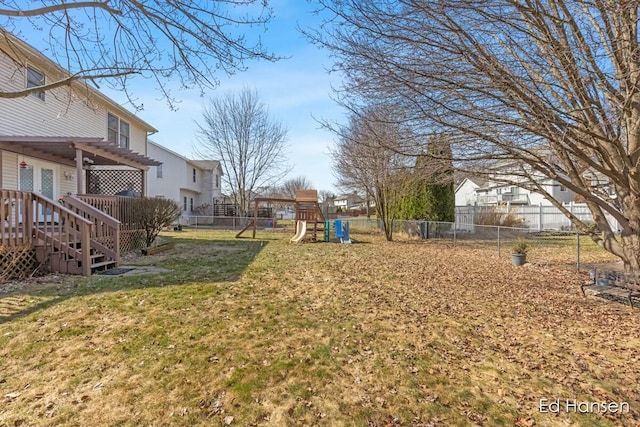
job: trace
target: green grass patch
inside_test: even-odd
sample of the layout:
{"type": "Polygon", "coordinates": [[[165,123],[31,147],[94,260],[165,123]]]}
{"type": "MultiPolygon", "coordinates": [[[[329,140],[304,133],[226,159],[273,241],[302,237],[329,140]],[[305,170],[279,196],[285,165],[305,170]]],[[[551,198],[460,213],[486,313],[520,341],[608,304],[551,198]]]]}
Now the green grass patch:
{"type": "MultiPolygon", "coordinates": [[[[233,425],[528,425],[637,425],[640,421],[637,381],[640,371],[636,363],[640,317],[627,306],[583,298],[578,288],[585,275],[562,268],[575,262],[570,238],[553,238],[535,243],[530,254],[535,263],[526,268],[513,267],[506,256],[498,257],[496,248],[478,244],[407,240],[389,243],[375,233],[355,234],[359,244],[289,244],[287,233],[260,232],[257,239],[234,239],[232,231],[190,230],[164,234],[177,243],[175,249],[130,261],[134,264],[163,267],[169,271],[149,275],[81,278],[56,276],[0,297],[0,426],[95,425],[223,425],[226,417],[233,416],[233,425]],[[570,398],[578,392],[583,400],[628,401],[632,412],[608,417],[597,414],[540,414],[537,401],[542,398],[570,398]]],[[[593,261],[612,259],[596,247],[580,242],[586,257],[593,261]]]]}

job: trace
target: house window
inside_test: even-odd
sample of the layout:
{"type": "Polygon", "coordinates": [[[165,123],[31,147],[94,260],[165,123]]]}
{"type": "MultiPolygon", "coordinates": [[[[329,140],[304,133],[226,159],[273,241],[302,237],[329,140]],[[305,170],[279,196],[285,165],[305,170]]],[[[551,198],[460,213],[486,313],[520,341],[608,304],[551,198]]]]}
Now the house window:
{"type": "Polygon", "coordinates": [[[130,129],[129,124],[121,120],[120,121],[120,138],[119,140],[121,149],[122,148],[129,148],[130,145],[129,142],[130,129]]]}
{"type": "Polygon", "coordinates": [[[219,175],[216,174],[215,177],[215,188],[219,188],[219,175]]]}
{"type": "Polygon", "coordinates": [[[163,171],[162,164],[161,164],[156,167],[156,177],[159,178],[163,178],[163,171]]]}
{"type": "Polygon", "coordinates": [[[108,112],[108,142],[111,144],[120,146],[122,148],[129,148],[130,132],[130,125],[116,116],[108,112]]]}
{"type": "Polygon", "coordinates": [[[186,195],[183,199],[183,210],[186,211],[187,211],[187,199],[186,195]]]}
{"type": "Polygon", "coordinates": [[[190,211],[193,212],[194,208],[193,198],[190,198],[190,211]]]}
{"type": "Polygon", "coordinates": [[[196,170],[194,167],[192,170],[192,179],[195,184],[196,181],[196,170]]]}
{"type": "MultiPolygon", "coordinates": [[[[37,87],[45,85],[45,78],[44,74],[38,71],[31,67],[27,66],[26,71],[27,88],[37,87]]],[[[44,90],[39,92],[33,92],[32,95],[44,101],[45,99],[45,94],[44,90]]]]}
{"type": "Polygon", "coordinates": [[[567,190],[567,188],[565,186],[561,185],[560,186],[560,191],[562,192],[566,192],[567,190]]]}

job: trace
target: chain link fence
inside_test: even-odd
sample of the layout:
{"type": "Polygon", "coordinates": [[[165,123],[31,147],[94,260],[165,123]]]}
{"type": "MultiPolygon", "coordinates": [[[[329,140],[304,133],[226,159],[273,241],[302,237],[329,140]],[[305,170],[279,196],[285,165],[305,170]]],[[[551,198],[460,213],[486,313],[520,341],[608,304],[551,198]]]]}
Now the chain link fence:
{"type": "MultiPolygon", "coordinates": [[[[200,228],[205,228],[225,230],[240,230],[246,226],[249,222],[254,220],[254,217],[219,216],[181,216],[178,220],[178,225],[187,227],[200,228]]],[[[292,221],[281,221],[271,218],[258,218],[258,227],[262,229],[268,229],[277,227],[280,224],[290,223],[292,221]]]]}
{"type": "MultiPolygon", "coordinates": [[[[497,256],[509,257],[515,246],[524,241],[529,250],[528,259],[532,262],[554,264],[552,263],[566,264],[568,260],[578,270],[586,268],[582,263],[607,262],[616,260],[592,242],[589,236],[573,231],[553,230],[541,231],[533,228],[484,225],[475,225],[446,222],[395,220],[393,224],[394,240],[421,240],[427,242],[441,242],[462,247],[494,251],[497,256]]],[[[238,231],[244,228],[254,217],[184,216],[179,219],[179,225],[188,227],[238,231]]],[[[352,218],[339,218],[349,223],[351,233],[368,233],[383,234],[382,220],[373,218],[352,218]]],[[[271,230],[294,231],[293,220],[278,220],[271,218],[259,218],[258,230],[271,230]]],[[[333,225],[331,229],[332,236],[334,232],[333,225]]]]}
{"type": "MultiPolygon", "coordinates": [[[[477,249],[485,249],[494,250],[497,256],[509,256],[513,253],[516,246],[523,243],[527,246],[530,258],[536,262],[551,263],[570,260],[580,272],[582,261],[597,262],[601,259],[612,260],[605,251],[594,244],[588,236],[574,231],[541,231],[529,228],[482,225],[457,224],[451,222],[413,221],[397,220],[393,222],[394,240],[401,239],[408,239],[445,242],[455,245],[477,249]],[[588,259],[582,260],[586,254],[588,259]]],[[[352,233],[363,232],[383,232],[382,221],[375,219],[357,218],[347,220],[350,224],[352,233]]]]}

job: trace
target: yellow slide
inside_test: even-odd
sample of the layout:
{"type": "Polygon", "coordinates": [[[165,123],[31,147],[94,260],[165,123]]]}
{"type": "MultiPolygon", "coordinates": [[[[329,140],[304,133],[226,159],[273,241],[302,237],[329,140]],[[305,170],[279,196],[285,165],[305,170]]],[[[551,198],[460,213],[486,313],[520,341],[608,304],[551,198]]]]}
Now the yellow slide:
{"type": "Polygon", "coordinates": [[[297,243],[301,241],[304,237],[306,233],[306,221],[298,221],[297,224],[296,230],[296,234],[290,239],[290,243],[297,243]]]}

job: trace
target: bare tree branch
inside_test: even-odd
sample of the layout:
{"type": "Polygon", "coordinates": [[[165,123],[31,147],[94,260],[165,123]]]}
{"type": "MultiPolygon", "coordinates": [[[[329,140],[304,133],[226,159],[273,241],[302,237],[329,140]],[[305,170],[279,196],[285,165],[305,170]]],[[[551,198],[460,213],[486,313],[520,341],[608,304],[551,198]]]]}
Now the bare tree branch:
{"type": "Polygon", "coordinates": [[[112,14],[121,15],[122,11],[109,7],[110,0],[100,2],[90,1],[56,4],[49,6],[27,10],[23,9],[19,10],[5,9],[0,9],[0,15],[15,17],[32,17],[44,15],[54,12],[74,9],[91,8],[100,8],[106,10],[112,14]]]}
{"type": "MultiPolygon", "coordinates": [[[[330,17],[319,31],[305,31],[316,43],[330,50],[335,59],[335,69],[345,76],[344,85],[336,90],[337,99],[352,111],[373,103],[392,105],[401,113],[389,119],[413,128],[415,137],[394,148],[411,156],[432,136],[445,134],[452,144],[457,169],[538,191],[542,180],[551,179],[583,198],[592,212],[597,227],[591,227],[574,216],[569,218],[581,230],[592,233],[593,240],[621,258],[628,269],[640,271],[640,76],[638,21],[640,4],[636,1],[595,1],[491,0],[480,2],[469,0],[445,0],[434,2],[411,0],[370,2],[363,0],[318,0],[330,17]],[[614,217],[620,225],[620,234],[608,223],[605,213],[614,217]],[[517,167],[499,176],[498,166],[505,164],[517,167]],[[602,183],[616,192],[614,197],[602,191],[602,183]]],[[[562,206],[547,193],[552,203],[562,206]]]]}
{"type": "Polygon", "coordinates": [[[195,149],[202,157],[219,159],[224,170],[227,188],[243,215],[247,214],[251,202],[258,190],[274,185],[290,171],[285,155],[287,131],[282,124],[271,119],[265,105],[261,103],[257,92],[245,89],[238,94],[229,93],[223,97],[211,99],[208,107],[203,110],[203,123],[198,123],[199,133],[199,144],[195,149]]]}
{"type": "Polygon", "coordinates": [[[310,180],[303,176],[299,176],[297,177],[288,179],[279,186],[280,192],[284,197],[284,198],[295,199],[297,190],[313,189],[313,186],[310,180]]]}
{"type": "Polygon", "coordinates": [[[375,202],[378,217],[381,221],[387,240],[393,240],[393,225],[398,216],[402,199],[408,187],[411,178],[406,157],[387,147],[397,144],[402,138],[403,129],[396,124],[390,123],[385,119],[392,112],[384,107],[372,107],[361,115],[352,115],[349,125],[340,127],[339,141],[331,152],[335,174],[338,179],[338,185],[343,188],[358,191],[364,191],[369,198],[375,202]]]}
{"type": "MultiPolygon", "coordinates": [[[[3,52],[22,65],[32,54],[31,48],[12,39],[11,33],[17,37],[29,36],[25,41],[35,45],[70,75],[82,80],[99,82],[124,92],[134,107],[141,107],[135,100],[131,77],[137,76],[155,81],[159,90],[171,107],[175,108],[175,99],[171,90],[176,82],[179,89],[196,87],[203,91],[217,87],[219,73],[233,74],[244,69],[246,60],[260,59],[270,61],[279,60],[277,56],[266,51],[261,43],[259,31],[273,18],[267,0],[216,0],[140,1],[136,0],[67,2],[63,0],[42,0],[43,7],[30,9],[22,2],[6,2],[0,12],[0,36],[11,41],[11,47],[3,52]]],[[[0,91],[0,97],[10,98],[20,96],[8,91],[0,91]]],[[[51,86],[45,85],[39,90],[50,90],[51,86]]]]}

